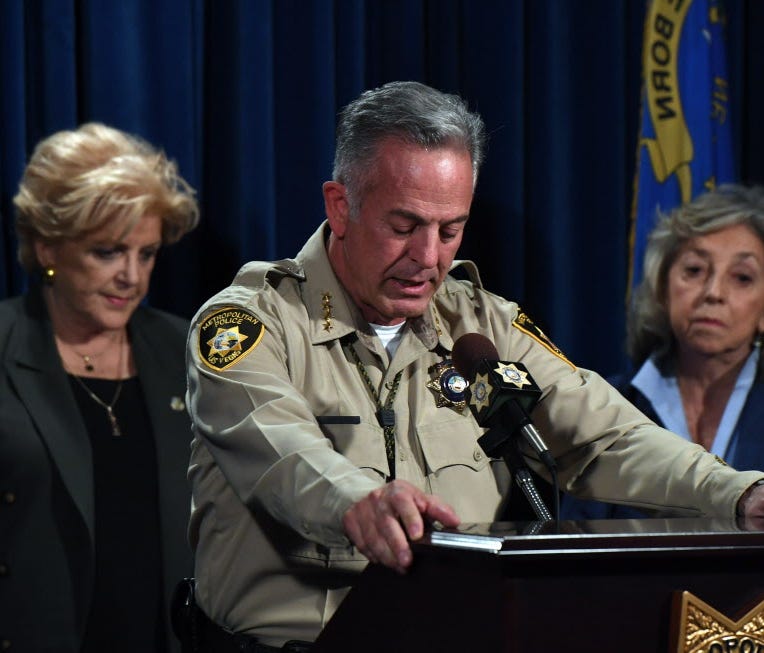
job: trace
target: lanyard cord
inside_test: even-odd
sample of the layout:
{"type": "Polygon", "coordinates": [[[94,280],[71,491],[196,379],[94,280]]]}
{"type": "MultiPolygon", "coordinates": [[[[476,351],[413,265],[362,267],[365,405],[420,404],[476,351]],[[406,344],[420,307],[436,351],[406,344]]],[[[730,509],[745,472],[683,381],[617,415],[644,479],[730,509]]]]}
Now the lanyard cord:
{"type": "Polygon", "coordinates": [[[383,428],[385,447],[390,473],[388,480],[395,479],[395,414],[392,406],[401,380],[402,370],[397,373],[390,388],[383,407],[378,393],[371,381],[367,371],[352,343],[350,343],[349,350],[358,370],[368,389],[377,408],[376,414],[379,424],[383,428]]]}

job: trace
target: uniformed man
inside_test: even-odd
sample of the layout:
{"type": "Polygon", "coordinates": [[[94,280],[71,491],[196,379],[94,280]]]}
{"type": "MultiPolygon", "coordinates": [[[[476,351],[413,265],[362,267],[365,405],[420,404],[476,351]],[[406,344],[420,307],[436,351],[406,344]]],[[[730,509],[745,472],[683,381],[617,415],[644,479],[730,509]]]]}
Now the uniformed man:
{"type": "Polygon", "coordinates": [[[242,644],[300,650],[301,643],[314,640],[368,560],[405,571],[413,559],[409,541],[421,537],[428,523],[490,522],[497,518],[509,491],[504,462],[488,459],[477,442],[482,432],[465,405],[464,386],[450,359],[455,340],[465,333],[480,332],[496,344],[500,359],[523,362],[544,393],[532,414],[558,462],[561,485],[572,492],[688,515],[716,512],[733,516],[738,508],[750,515],[764,511],[764,488],[749,489],[764,473],[736,473],[703,450],[653,425],[596,374],[572,365],[516,305],[483,289],[473,264],[462,263],[472,281],[459,281],[449,275],[468,220],[484,146],[484,123],[459,99],[415,82],[401,82],[366,92],[344,109],[339,122],[333,179],[322,186],[327,217],[294,260],[247,263],[230,286],[208,301],[197,315],[190,335],[188,403],[196,430],[189,473],[194,497],[190,534],[196,557],[196,582],[201,650],[226,651],[242,644]]]}

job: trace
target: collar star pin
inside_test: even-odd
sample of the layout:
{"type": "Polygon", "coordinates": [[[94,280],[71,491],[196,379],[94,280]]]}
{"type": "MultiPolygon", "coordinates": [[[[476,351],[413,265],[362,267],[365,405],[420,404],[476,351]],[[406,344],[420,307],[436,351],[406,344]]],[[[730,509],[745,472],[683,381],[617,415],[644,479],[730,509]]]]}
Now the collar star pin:
{"type": "Polygon", "coordinates": [[[326,331],[331,331],[333,327],[331,322],[333,315],[332,317],[331,293],[325,291],[322,296],[323,320],[323,329],[326,331]]]}

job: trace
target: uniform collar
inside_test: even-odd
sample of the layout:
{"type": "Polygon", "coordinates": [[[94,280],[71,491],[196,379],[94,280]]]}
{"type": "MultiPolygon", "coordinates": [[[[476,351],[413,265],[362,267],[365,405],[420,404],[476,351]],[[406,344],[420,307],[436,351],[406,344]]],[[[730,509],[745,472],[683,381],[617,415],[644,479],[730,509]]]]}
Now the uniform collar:
{"type": "MultiPolygon", "coordinates": [[[[329,261],[326,244],[329,233],[328,224],[325,220],[309,239],[295,258],[304,275],[304,281],[300,284],[303,301],[309,316],[311,327],[311,342],[317,345],[339,339],[353,332],[371,349],[375,349],[374,343],[378,340],[373,331],[336,276],[329,261]]],[[[408,327],[428,350],[434,349],[439,343],[449,351],[453,346],[453,339],[442,328],[435,303],[431,301],[425,314],[408,321],[408,327]]],[[[442,286],[435,296],[445,292],[442,286]]]]}

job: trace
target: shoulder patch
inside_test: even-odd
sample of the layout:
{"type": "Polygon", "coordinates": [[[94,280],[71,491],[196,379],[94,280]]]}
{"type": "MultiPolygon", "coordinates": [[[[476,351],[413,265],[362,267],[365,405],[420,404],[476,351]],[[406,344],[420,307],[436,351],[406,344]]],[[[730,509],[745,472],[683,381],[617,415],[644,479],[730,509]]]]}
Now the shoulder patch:
{"type": "Polygon", "coordinates": [[[518,308],[518,315],[512,323],[513,326],[538,342],[552,353],[575,369],[576,367],[565,355],[543,332],[523,311],[518,308]]]}
{"type": "Polygon", "coordinates": [[[219,371],[227,369],[252,352],[261,340],[265,332],[265,327],[253,314],[239,307],[226,307],[217,310],[208,316],[199,324],[197,345],[200,358],[209,368],[219,371]]]}

